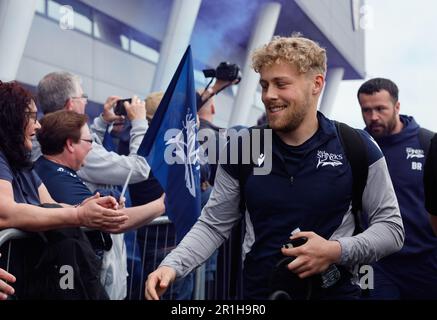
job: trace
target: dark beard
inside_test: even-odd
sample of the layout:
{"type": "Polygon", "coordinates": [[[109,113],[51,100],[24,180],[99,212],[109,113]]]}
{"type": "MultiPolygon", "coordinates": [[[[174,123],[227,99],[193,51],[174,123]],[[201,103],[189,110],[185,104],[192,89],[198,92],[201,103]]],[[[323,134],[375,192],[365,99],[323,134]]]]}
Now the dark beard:
{"type": "Polygon", "coordinates": [[[386,135],[391,135],[393,132],[396,126],[397,121],[396,116],[396,114],[394,114],[392,120],[388,122],[386,130],[387,130],[386,135]]]}
{"type": "Polygon", "coordinates": [[[396,114],[393,115],[393,116],[384,128],[383,132],[381,134],[375,135],[375,136],[380,138],[386,136],[388,136],[392,134],[396,126],[396,114]]]}

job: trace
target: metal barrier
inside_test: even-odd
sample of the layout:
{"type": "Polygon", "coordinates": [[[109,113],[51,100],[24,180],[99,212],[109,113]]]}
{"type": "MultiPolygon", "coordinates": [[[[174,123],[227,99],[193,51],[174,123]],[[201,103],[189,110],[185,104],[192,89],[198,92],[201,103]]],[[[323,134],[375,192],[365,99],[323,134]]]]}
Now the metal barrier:
{"type": "Polygon", "coordinates": [[[208,273],[205,280],[205,300],[239,300],[243,299],[242,290],[243,286],[242,275],[242,261],[241,257],[242,249],[242,241],[244,237],[244,226],[240,223],[233,229],[228,240],[224,242],[217,252],[216,263],[216,268],[208,273]]]}
{"type": "MultiPolygon", "coordinates": [[[[10,228],[8,229],[0,230],[0,248],[9,241],[7,249],[7,253],[5,257],[6,261],[5,268],[6,271],[9,271],[10,263],[10,256],[12,248],[12,241],[9,240],[22,239],[30,237],[31,237],[32,234],[30,233],[19,230],[19,229],[10,228]]],[[[2,258],[3,256],[4,252],[3,254],[2,252],[2,258]]]]}
{"type": "MultiPolygon", "coordinates": [[[[140,228],[129,234],[125,234],[125,238],[128,252],[128,270],[129,271],[127,300],[144,300],[144,286],[147,276],[156,269],[164,258],[172,249],[176,247],[176,242],[174,226],[167,216],[163,216],[156,219],[146,226],[140,228]]],[[[168,300],[179,299],[193,299],[204,300],[204,295],[202,292],[204,273],[203,268],[198,268],[195,272],[187,277],[174,283],[167,291],[163,298],[168,300]],[[193,285],[195,277],[197,285],[193,285]]]]}
{"type": "MultiPolygon", "coordinates": [[[[242,299],[241,290],[242,285],[241,274],[241,247],[242,229],[239,225],[232,233],[230,237],[207,262],[196,269],[191,276],[195,279],[180,280],[175,290],[174,285],[168,289],[163,299],[225,300],[242,299]],[[190,285],[194,286],[191,293],[190,285]]],[[[126,239],[128,250],[128,269],[129,275],[127,300],[144,300],[144,284],[149,273],[155,270],[163,259],[176,245],[174,226],[167,216],[156,219],[146,226],[138,229],[126,239]]]]}
{"type": "MultiPolygon", "coordinates": [[[[128,266],[129,278],[127,300],[144,300],[144,286],[147,275],[158,267],[163,258],[174,248],[176,243],[174,227],[168,217],[164,216],[156,219],[146,226],[134,231],[134,242],[129,256],[135,257],[138,252],[140,260],[131,262],[128,266]]],[[[240,259],[240,250],[234,250],[236,246],[241,246],[241,229],[236,229],[231,236],[219,249],[217,253],[217,262],[210,261],[210,265],[202,265],[194,271],[192,295],[186,296],[192,290],[188,288],[187,292],[182,292],[183,299],[206,300],[220,300],[241,299],[241,294],[238,290],[241,286],[241,269],[233,270],[232,262],[236,259],[240,259]]],[[[5,264],[0,264],[5,270],[9,271],[10,257],[13,244],[13,240],[28,238],[36,234],[14,229],[0,230],[0,247],[3,251],[0,260],[5,260],[5,264]],[[6,243],[8,247],[2,248],[6,243]]],[[[164,299],[176,299],[173,285],[168,291],[164,299]]]]}

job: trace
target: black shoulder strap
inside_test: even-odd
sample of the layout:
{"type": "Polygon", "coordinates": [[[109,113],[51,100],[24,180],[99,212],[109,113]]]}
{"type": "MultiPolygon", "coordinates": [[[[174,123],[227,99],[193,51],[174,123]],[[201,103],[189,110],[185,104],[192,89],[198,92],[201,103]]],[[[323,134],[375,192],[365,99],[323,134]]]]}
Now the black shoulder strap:
{"type": "Polygon", "coordinates": [[[435,133],[427,129],[421,127],[420,129],[419,127],[419,133],[418,135],[420,144],[424,151],[424,152],[425,157],[428,153],[430,145],[430,142],[433,137],[435,133]]]}
{"type": "MultiPolygon", "coordinates": [[[[241,283],[241,278],[242,262],[241,258],[242,254],[242,242],[244,241],[245,219],[243,218],[238,225],[236,229],[232,231],[233,237],[237,237],[239,241],[230,244],[230,248],[231,254],[234,259],[231,259],[231,263],[229,275],[230,282],[229,293],[231,297],[237,297],[238,293],[238,283],[241,283]]],[[[249,177],[252,174],[253,164],[245,164],[239,163],[238,178],[240,190],[240,196],[239,209],[244,218],[246,210],[246,200],[244,191],[246,182],[249,177]]],[[[252,147],[252,129],[265,129],[269,127],[265,124],[263,125],[257,126],[249,128],[249,142],[252,147]]],[[[260,145],[263,146],[263,136],[261,133],[260,139],[261,137],[260,145]]]]}
{"type": "MultiPolygon", "coordinates": [[[[243,164],[239,163],[239,173],[238,177],[240,189],[240,203],[239,205],[240,211],[244,216],[246,209],[246,201],[244,193],[245,184],[248,178],[251,174],[252,173],[253,165],[251,164],[243,164]]],[[[262,124],[264,125],[255,126],[248,129],[249,131],[249,142],[251,147],[252,145],[252,135],[253,129],[259,129],[263,130],[269,127],[268,126],[267,124],[262,124]]],[[[261,141],[260,142],[261,147],[263,144],[263,134],[261,134],[260,137],[261,141]]]]}
{"type": "Polygon", "coordinates": [[[367,182],[368,170],[368,161],[367,148],[361,136],[356,130],[341,122],[335,122],[339,136],[347,158],[351,166],[353,179],[352,198],[352,212],[354,215],[356,228],[354,234],[362,232],[364,228],[363,227],[362,220],[360,215],[362,210],[362,195],[367,182]]]}

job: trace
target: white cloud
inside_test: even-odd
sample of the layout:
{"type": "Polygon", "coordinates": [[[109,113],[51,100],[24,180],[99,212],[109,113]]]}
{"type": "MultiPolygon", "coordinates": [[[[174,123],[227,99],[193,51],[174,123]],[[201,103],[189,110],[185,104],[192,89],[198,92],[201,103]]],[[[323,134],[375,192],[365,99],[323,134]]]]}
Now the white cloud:
{"type": "MultiPolygon", "coordinates": [[[[436,79],[437,67],[437,43],[435,35],[437,28],[437,1],[429,0],[418,0],[414,2],[407,0],[368,0],[367,4],[373,9],[373,27],[366,31],[366,59],[367,79],[378,76],[389,78],[398,84],[400,92],[401,112],[415,117],[419,124],[437,132],[437,100],[434,96],[437,92],[437,83],[436,79]]],[[[340,86],[335,107],[330,117],[349,123],[355,127],[364,127],[356,98],[356,93],[363,80],[358,81],[344,81],[340,86]]]]}

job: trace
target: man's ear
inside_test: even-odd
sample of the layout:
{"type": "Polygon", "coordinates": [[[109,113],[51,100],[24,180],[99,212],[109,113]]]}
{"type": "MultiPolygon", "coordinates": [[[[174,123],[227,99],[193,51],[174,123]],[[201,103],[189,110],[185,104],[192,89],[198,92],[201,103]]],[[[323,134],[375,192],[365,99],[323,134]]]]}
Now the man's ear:
{"type": "Polygon", "coordinates": [[[75,151],[74,146],[73,140],[69,138],[66,141],[64,149],[65,148],[68,152],[73,153],[75,151]]]}
{"type": "Polygon", "coordinates": [[[400,112],[400,103],[401,102],[397,101],[394,107],[395,109],[396,114],[398,115],[400,112]]]}
{"type": "Polygon", "coordinates": [[[67,111],[73,111],[73,99],[69,98],[66,102],[64,106],[64,110],[67,111]]]}
{"type": "Polygon", "coordinates": [[[213,114],[214,116],[215,112],[215,106],[213,102],[211,105],[211,114],[213,114]]]}
{"type": "Polygon", "coordinates": [[[321,74],[316,74],[313,79],[313,85],[312,94],[315,95],[319,95],[321,92],[323,88],[325,81],[325,79],[323,75],[321,74]]]}

